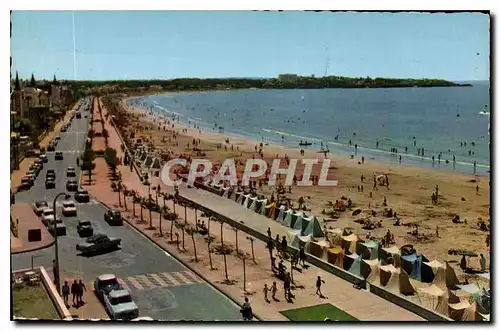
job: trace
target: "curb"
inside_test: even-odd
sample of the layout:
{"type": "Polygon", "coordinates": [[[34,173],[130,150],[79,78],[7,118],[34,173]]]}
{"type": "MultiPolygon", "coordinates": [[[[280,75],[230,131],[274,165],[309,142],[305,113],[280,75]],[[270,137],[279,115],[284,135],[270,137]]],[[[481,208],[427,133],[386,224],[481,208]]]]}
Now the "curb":
{"type": "MultiPolygon", "coordinates": [[[[194,273],[208,284],[214,288],[239,307],[241,308],[242,306],[234,297],[207,279],[201,274],[190,266],[181,261],[176,255],[160,245],[151,238],[144,233],[127,220],[125,218],[125,222],[136,231],[140,233],[144,237],[150,241],[161,250],[169,253],[171,257],[194,273]]],[[[106,204],[98,199],[96,199],[101,205],[107,209],[112,209],[106,204]]],[[[253,314],[254,318],[260,321],[264,321],[257,315],[253,314]]]]}
{"type": "Polygon", "coordinates": [[[45,245],[35,248],[33,248],[25,250],[14,252],[11,249],[11,255],[15,255],[18,254],[31,252],[44,249],[50,247],[54,245],[55,241],[54,239],[50,242],[52,243],[46,244],[45,245]]]}

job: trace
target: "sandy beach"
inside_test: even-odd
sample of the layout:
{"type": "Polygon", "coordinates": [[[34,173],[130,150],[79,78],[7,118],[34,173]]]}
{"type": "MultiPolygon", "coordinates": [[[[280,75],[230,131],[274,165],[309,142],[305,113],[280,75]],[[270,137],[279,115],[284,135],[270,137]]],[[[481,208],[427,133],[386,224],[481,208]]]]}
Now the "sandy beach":
{"type": "MultiPolygon", "coordinates": [[[[330,161],[329,179],[338,179],[338,187],[322,187],[318,186],[306,187],[293,186],[291,193],[287,194],[294,206],[298,206],[299,197],[303,197],[309,213],[326,220],[326,226],[333,228],[342,228],[349,227],[364,239],[367,234],[377,239],[382,238],[389,229],[393,234],[397,247],[412,243],[418,252],[426,256],[429,260],[450,261],[455,267],[461,278],[465,277],[459,270],[458,263],[461,257],[448,254],[448,250],[467,250],[485,254],[489,269],[489,250],[486,246],[486,239],[488,232],[480,230],[479,222],[484,221],[489,224],[490,189],[487,176],[474,176],[400,164],[388,164],[366,159],[361,163],[362,154],[358,154],[353,158],[328,154],[330,161]],[[351,212],[333,212],[333,204],[343,196],[352,200],[353,206],[362,210],[361,215],[353,216],[351,212]],[[389,189],[385,186],[373,187],[374,175],[386,175],[389,179],[389,189]],[[367,230],[360,224],[354,221],[364,218],[374,222],[381,222],[382,226],[367,230]],[[383,216],[384,208],[389,208],[396,212],[401,225],[396,227],[397,218],[383,216]],[[438,203],[433,205],[431,197],[438,186],[438,203]],[[461,223],[451,222],[458,215],[461,223]],[[418,235],[409,234],[418,228],[418,235]],[[383,206],[385,198],[387,206],[383,206]]],[[[121,105],[134,120],[132,127],[126,128],[127,135],[134,131],[136,138],[141,137],[152,142],[159,154],[169,153],[173,156],[184,154],[210,159],[212,163],[221,162],[227,158],[239,159],[244,163],[247,159],[260,157],[255,149],[258,142],[217,132],[201,131],[190,125],[172,123],[163,131],[163,120],[143,110],[129,106],[123,98],[121,105]],[[197,156],[193,149],[193,138],[201,141],[196,146],[204,156],[197,156]]],[[[276,155],[283,159],[286,154],[289,158],[315,158],[322,160],[324,155],[307,149],[301,157],[299,148],[290,148],[273,144],[264,144],[262,151],[265,160],[275,159],[276,155]]],[[[273,191],[273,187],[264,186],[258,188],[258,193],[269,197],[273,191]]],[[[479,268],[479,258],[470,258],[470,267],[479,268]]],[[[287,167],[283,161],[281,167],[287,167]]]]}

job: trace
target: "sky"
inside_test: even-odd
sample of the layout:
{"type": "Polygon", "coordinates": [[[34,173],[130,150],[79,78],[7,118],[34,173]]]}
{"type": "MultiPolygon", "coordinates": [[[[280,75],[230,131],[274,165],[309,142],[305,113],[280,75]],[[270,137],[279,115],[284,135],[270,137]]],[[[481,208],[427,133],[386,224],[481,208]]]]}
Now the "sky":
{"type": "Polygon", "coordinates": [[[63,79],[96,80],[125,79],[167,79],[185,77],[274,77],[284,73],[322,76],[326,74],[353,77],[437,78],[455,81],[489,80],[489,51],[490,47],[489,16],[479,13],[430,14],[410,13],[300,12],[197,11],[13,11],[11,36],[12,74],[18,71],[21,78],[29,78],[33,72],[36,78],[52,78],[54,74],[63,79]]]}

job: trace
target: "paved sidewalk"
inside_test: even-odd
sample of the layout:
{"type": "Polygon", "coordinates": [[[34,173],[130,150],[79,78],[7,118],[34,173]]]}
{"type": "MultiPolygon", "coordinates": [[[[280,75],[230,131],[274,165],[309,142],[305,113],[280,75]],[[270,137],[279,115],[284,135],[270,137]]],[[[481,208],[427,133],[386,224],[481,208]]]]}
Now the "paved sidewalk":
{"type": "MultiPolygon", "coordinates": [[[[109,317],[104,308],[104,307],[95,294],[92,286],[92,282],[81,280],[85,283],[86,289],[83,296],[84,305],[79,306],[72,304],[72,295],[70,294],[68,302],[69,304],[68,308],[73,318],[86,319],[102,319],[109,320],[109,317]]],[[[71,285],[75,279],[72,278],[64,278],[64,275],[62,275],[62,282],[67,281],[71,289],[71,285]]],[[[77,281],[81,279],[76,279],[77,281]]]]}
{"type": "MultiPolygon", "coordinates": [[[[282,282],[276,279],[270,268],[269,254],[263,242],[255,239],[253,246],[256,263],[253,263],[251,258],[246,261],[246,289],[250,298],[254,312],[263,320],[287,320],[279,311],[304,307],[329,302],[360,320],[367,321],[423,321],[420,317],[365,290],[354,289],[352,284],[313,266],[301,272],[294,271],[294,281],[300,287],[294,291],[295,297],[293,303],[284,301],[282,282]],[[273,281],[277,281],[279,302],[265,303],[263,293],[263,284],[271,285],[273,281]],[[326,298],[322,299],[315,295],[315,281],[318,275],[325,281],[322,291],[326,298]]],[[[194,238],[199,262],[194,263],[194,247],[192,238],[185,235],[184,249],[177,250],[177,246],[169,241],[169,235],[159,236],[159,221],[157,213],[153,213],[153,229],[149,229],[149,212],[143,211],[145,223],[138,222],[132,215],[132,199],[127,199],[128,212],[118,205],[118,193],[112,192],[107,175],[107,169],[102,169],[106,164],[96,165],[96,183],[87,187],[90,194],[110,207],[120,209],[131,225],[193,269],[218,288],[242,304],[244,296],[243,285],[243,261],[233,254],[226,256],[227,260],[229,279],[235,281],[233,285],[224,284],[224,264],[222,256],[212,253],[213,266],[218,270],[210,270],[207,247],[204,237],[197,234],[194,238]]],[[[238,242],[236,238],[236,232],[225,224],[222,229],[225,244],[229,244],[235,250],[237,244],[239,250],[251,255],[252,245],[246,233],[238,230],[238,242]]],[[[145,198],[148,193],[148,188],[141,184],[136,174],[127,167],[119,166],[124,184],[127,188],[136,190],[145,198]]],[[[120,141],[114,128],[109,128],[109,146],[116,149],[119,157],[124,155],[120,149],[120,141]]],[[[211,234],[216,237],[213,245],[220,243],[221,227],[219,223],[211,222],[211,234]]],[[[189,208],[186,212],[188,224],[194,225],[195,214],[189,208]]],[[[171,222],[162,220],[161,224],[163,234],[170,232],[171,222]]],[[[177,205],[176,210],[180,219],[184,221],[184,209],[177,205]]],[[[196,189],[181,189],[181,195],[191,192],[198,194],[196,189]]],[[[227,213],[232,216],[238,206],[233,203],[227,213]]],[[[277,232],[284,235],[281,229],[272,229],[274,237],[277,232]]],[[[134,214],[139,215],[141,209],[136,205],[134,214]]],[[[168,200],[167,205],[172,211],[173,204],[168,200]]],[[[174,228],[182,239],[181,230],[174,228]]],[[[199,194],[210,194],[201,190],[199,194]]],[[[155,191],[151,190],[154,198],[155,191]]],[[[107,112],[103,108],[103,115],[107,112]]],[[[220,205],[215,209],[220,210],[220,205]]],[[[196,215],[200,218],[200,212],[196,215]]]]}
{"type": "MultiPolygon", "coordinates": [[[[21,179],[26,173],[29,169],[30,165],[38,158],[24,158],[20,163],[19,170],[13,171],[10,177],[11,179],[11,189],[14,194],[17,190],[17,189],[21,182],[21,179]]],[[[47,136],[42,139],[39,143],[40,147],[44,147],[46,148],[51,140],[60,133],[60,129],[65,122],[68,121],[71,116],[72,112],[76,110],[78,102],[77,102],[70,111],[67,112],[64,118],[55,125],[54,130],[47,134],[47,136]]]]}
{"type": "Polygon", "coordinates": [[[11,253],[15,254],[37,250],[51,246],[54,242],[54,238],[48,231],[37,215],[33,211],[31,205],[24,203],[20,204],[15,204],[11,206],[11,214],[13,222],[20,221],[17,225],[17,237],[15,237],[11,230],[11,253]],[[41,229],[41,240],[36,242],[30,242],[28,239],[28,229],[41,229]]]}

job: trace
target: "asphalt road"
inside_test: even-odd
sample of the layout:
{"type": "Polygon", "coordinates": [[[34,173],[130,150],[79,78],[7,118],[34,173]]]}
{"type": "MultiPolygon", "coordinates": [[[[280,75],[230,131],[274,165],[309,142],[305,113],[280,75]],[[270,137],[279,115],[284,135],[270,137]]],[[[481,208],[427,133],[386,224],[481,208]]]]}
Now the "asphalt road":
{"type": "MultiPolygon", "coordinates": [[[[200,279],[183,265],[127,224],[113,227],[108,225],[104,220],[105,207],[92,199],[90,203],[77,203],[77,217],[62,217],[60,203],[56,206],[58,217],[62,218],[67,228],[67,235],[58,238],[61,279],[68,278],[82,279],[90,290],[94,279],[101,274],[111,273],[116,275],[125,288],[129,290],[140,311],[140,316],[148,316],[160,320],[173,320],[236,321],[241,320],[239,307],[211,286],[200,279]],[[111,237],[116,237],[122,240],[121,250],[91,257],[77,256],[76,245],[84,240],[77,234],[77,224],[79,219],[91,220],[95,233],[104,233],[111,237]]],[[[76,165],[76,158],[84,148],[88,121],[83,115],[81,119],[75,119],[66,133],[61,133],[61,139],[55,150],[64,152],[64,160],[55,161],[53,152],[48,154],[49,161],[45,164],[34,185],[30,190],[16,193],[16,202],[32,203],[37,200],[47,200],[50,204],[57,193],[64,192],[67,179],[65,171],[69,165],[77,169],[77,179],[80,171],[76,165]],[[54,169],[56,173],[56,189],[45,190],[45,176],[47,169],[54,169]]],[[[54,246],[43,250],[21,254],[12,255],[13,270],[31,267],[31,258],[34,256],[35,265],[43,265],[51,274],[54,246]]],[[[90,113],[82,111],[82,115],[90,113]]]]}

